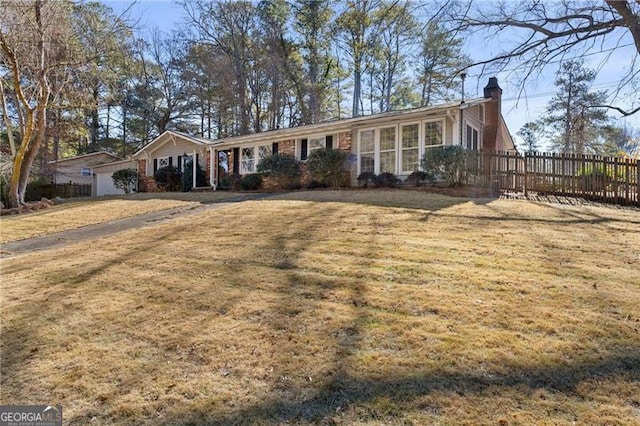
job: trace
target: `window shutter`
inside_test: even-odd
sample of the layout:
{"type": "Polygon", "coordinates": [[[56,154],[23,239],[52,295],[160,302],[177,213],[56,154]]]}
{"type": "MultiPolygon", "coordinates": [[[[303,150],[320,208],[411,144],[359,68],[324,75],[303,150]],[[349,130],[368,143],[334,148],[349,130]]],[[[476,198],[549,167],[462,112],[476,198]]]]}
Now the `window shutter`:
{"type": "Polygon", "coordinates": [[[168,158],[168,162],[170,167],[173,166],[173,157],[171,156],[169,157],[168,158]]]}
{"type": "Polygon", "coordinates": [[[273,142],[275,143],[272,143],[272,154],[278,154],[278,149],[279,147],[277,142],[273,142]]]}
{"type": "Polygon", "coordinates": [[[157,158],[154,158],[153,163],[153,169],[154,175],[157,170],[158,162],[157,158]]]}
{"type": "Polygon", "coordinates": [[[329,149],[333,149],[333,135],[327,135],[326,138],[326,148],[329,149]]]}
{"type": "Polygon", "coordinates": [[[177,158],[177,162],[178,162],[177,166],[182,172],[183,168],[182,156],[179,155],[177,158]]]}
{"type": "Polygon", "coordinates": [[[199,155],[200,154],[196,153],[195,158],[194,167],[197,167],[197,165],[199,162],[199,155]]]}
{"type": "Polygon", "coordinates": [[[236,147],[236,148],[233,149],[233,174],[238,175],[240,171],[239,166],[240,153],[240,149],[236,147]]]}
{"type": "Polygon", "coordinates": [[[306,138],[301,140],[301,154],[300,159],[303,161],[307,159],[308,141],[306,138]]]}

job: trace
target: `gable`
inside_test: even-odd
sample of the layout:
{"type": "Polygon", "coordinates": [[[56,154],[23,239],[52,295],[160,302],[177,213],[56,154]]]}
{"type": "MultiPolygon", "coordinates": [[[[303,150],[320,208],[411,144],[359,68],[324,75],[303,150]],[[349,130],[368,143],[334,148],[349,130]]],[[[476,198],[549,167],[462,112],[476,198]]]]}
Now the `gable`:
{"type": "Polygon", "coordinates": [[[169,131],[165,132],[134,154],[133,158],[137,160],[170,156],[175,156],[192,153],[194,150],[199,153],[204,153],[206,146],[204,142],[188,136],[169,131]]]}

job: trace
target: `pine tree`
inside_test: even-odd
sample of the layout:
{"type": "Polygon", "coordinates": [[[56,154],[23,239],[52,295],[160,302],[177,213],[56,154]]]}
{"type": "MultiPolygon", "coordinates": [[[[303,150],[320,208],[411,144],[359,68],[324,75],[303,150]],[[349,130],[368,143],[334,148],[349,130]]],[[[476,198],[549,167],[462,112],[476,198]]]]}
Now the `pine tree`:
{"type": "Polygon", "coordinates": [[[606,91],[591,91],[590,87],[596,76],[594,71],[584,67],[583,60],[572,60],[563,63],[556,76],[555,85],[559,90],[549,103],[546,110],[546,115],[542,117],[541,122],[545,127],[550,138],[552,149],[559,152],[581,154],[599,152],[602,144],[602,130],[609,120],[605,111],[599,108],[594,108],[593,105],[602,105],[606,103],[606,91]]]}

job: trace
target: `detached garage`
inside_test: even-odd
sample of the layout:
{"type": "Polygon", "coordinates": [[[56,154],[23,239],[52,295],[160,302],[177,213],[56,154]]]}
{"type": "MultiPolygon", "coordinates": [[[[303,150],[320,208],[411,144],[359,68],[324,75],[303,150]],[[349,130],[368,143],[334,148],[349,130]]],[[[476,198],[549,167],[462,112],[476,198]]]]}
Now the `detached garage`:
{"type": "MultiPolygon", "coordinates": [[[[93,169],[92,196],[119,195],[126,194],[123,190],[119,189],[114,186],[112,176],[114,172],[124,169],[131,169],[136,170],[137,165],[135,161],[131,160],[123,160],[92,167],[93,169]]],[[[137,184],[135,186],[137,189],[137,184]]]]}

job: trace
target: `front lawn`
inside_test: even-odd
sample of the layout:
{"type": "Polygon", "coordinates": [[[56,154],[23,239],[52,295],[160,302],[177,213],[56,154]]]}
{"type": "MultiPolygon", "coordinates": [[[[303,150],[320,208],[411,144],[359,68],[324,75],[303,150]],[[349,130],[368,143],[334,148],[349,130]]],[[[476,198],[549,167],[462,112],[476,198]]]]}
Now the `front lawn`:
{"type": "Polygon", "coordinates": [[[523,201],[459,199],[413,191],[305,191],[229,205],[94,241],[2,260],[1,403],[62,403],[66,424],[520,424],[636,424],[640,423],[640,215],[636,209],[540,204],[523,201]]]}

